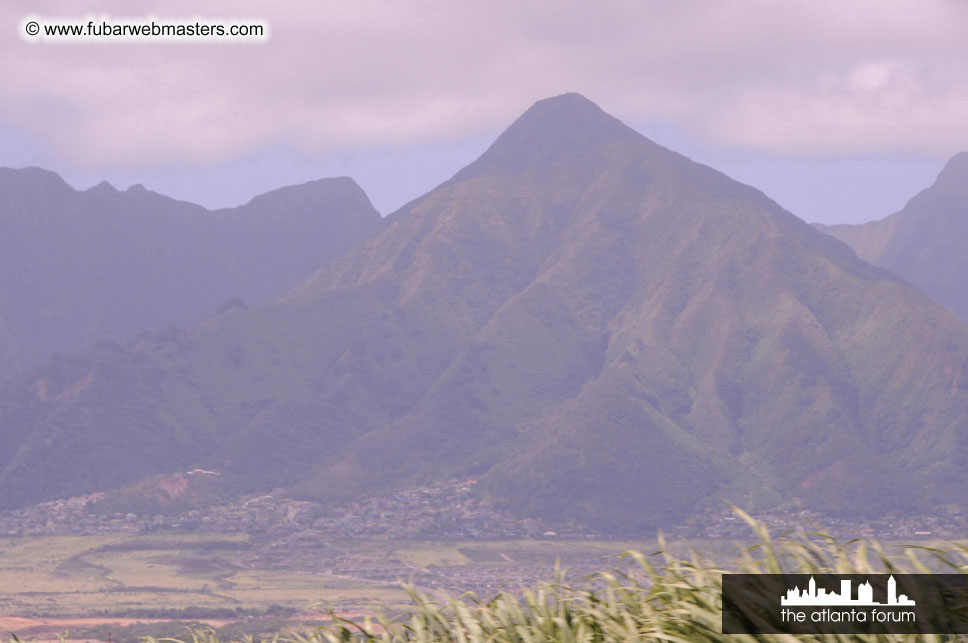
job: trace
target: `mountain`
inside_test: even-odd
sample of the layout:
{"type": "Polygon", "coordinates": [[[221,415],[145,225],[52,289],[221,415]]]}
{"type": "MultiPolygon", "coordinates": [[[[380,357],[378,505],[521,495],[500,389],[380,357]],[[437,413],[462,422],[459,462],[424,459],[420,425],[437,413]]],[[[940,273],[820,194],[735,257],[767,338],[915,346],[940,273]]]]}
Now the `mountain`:
{"type": "Polygon", "coordinates": [[[897,274],[968,322],[968,256],[963,241],[968,238],[968,152],[961,152],[948,162],[933,184],[910,200],[902,210],[884,219],[860,225],[816,226],[850,245],[861,258],[897,274]]]}
{"type": "Polygon", "coordinates": [[[21,372],[25,357],[23,348],[5,321],[0,315],[0,380],[4,379],[2,374],[13,374],[21,372]]]}
{"type": "Polygon", "coordinates": [[[173,330],[55,360],[0,393],[0,427],[8,427],[0,453],[0,505],[11,506],[85,490],[109,488],[192,467],[218,470],[240,490],[287,486],[297,495],[332,501],[452,476],[475,476],[490,501],[513,512],[619,532],[643,531],[674,522],[721,498],[762,507],[795,502],[830,514],[877,515],[960,502],[968,490],[963,457],[968,403],[968,327],[909,285],[857,258],[845,245],[805,224],[758,191],[647,140],[576,93],[539,101],[508,128],[480,158],[440,186],[389,217],[390,226],[276,301],[230,309],[185,332],[173,330]]]}
{"type": "Polygon", "coordinates": [[[75,191],[53,172],[29,168],[20,170],[0,169],[0,314],[0,378],[49,359],[55,353],[76,351],[101,339],[124,341],[143,331],[158,330],[169,324],[192,325],[215,313],[217,308],[232,299],[238,305],[271,297],[306,279],[314,270],[375,234],[384,224],[360,188],[350,179],[327,179],[281,189],[258,197],[242,207],[214,211],[152,193],[137,185],[121,193],[105,182],[86,191],[75,191]]]}

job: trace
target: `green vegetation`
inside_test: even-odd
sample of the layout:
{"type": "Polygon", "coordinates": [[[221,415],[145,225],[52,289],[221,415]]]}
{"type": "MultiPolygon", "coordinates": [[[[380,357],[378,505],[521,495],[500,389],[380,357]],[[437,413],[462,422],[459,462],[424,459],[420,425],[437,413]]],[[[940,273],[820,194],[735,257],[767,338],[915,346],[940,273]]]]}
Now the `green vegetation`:
{"type": "Polygon", "coordinates": [[[512,514],[619,536],[653,533],[726,498],[751,510],[801,507],[829,516],[935,515],[967,498],[968,327],[897,278],[860,260],[843,244],[811,228],[760,193],[649,141],[576,94],[541,101],[523,115],[473,164],[393,216],[383,232],[328,266],[277,302],[233,308],[183,333],[171,330],[122,347],[104,343],[79,356],[48,363],[0,392],[0,508],[122,487],[111,510],[166,514],[232,493],[280,489],[327,504],[454,478],[475,478],[480,496],[512,514]],[[183,493],[140,480],[197,468],[220,471],[219,483],[183,493]]]}

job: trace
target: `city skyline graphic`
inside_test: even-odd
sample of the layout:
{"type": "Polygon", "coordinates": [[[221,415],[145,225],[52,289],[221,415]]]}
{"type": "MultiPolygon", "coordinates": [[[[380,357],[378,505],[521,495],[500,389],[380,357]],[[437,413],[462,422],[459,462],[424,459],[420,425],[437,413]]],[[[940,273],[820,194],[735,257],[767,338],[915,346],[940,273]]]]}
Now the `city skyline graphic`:
{"type": "Polygon", "coordinates": [[[781,606],[828,606],[833,605],[890,606],[915,606],[915,601],[902,594],[898,597],[896,589],[896,581],[892,574],[887,581],[887,603],[882,603],[873,600],[873,589],[869,580],[857,587],[857,599],[852,598],[852,582],[848,580],[841,580],[840,592],[827,593],[826,588],[817,588],[815,578],[811,575],[807,588],[802,590],[797,586],[788,590],[785,596],[780,597],[781,606]]]}

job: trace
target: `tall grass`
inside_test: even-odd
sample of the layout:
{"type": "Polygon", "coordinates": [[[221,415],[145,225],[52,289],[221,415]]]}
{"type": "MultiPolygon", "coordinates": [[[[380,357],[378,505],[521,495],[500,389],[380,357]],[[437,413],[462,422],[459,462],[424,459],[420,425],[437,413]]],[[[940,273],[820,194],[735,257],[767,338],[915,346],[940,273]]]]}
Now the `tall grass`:
{"type": "MultiPolygon", "coordinates": [[[[278,643],[322,643],[347,641],[476,642],[511,643],[637,641],[695,642],[710,641],[941,641],[966,639],[952,635],[759,635],[722,635],[722,569],[696,552],[684,557],[672,554],[660,534],[658,551],[647,555],[633,551],[623,554],[632,562],[627,571],[602,572],[584,581],[581,587],[570,587],[560,571],[549,585],[518,594],[503,594],[484,602],[473,597],[431,596],[410,586],[411,605],[396,616],[384,615],[356,623],[333,616],[333,623],[308,633],[279,634],[272,640],[278,643]]],[[[953,544],[946,550],[910,546],[891,556],[876,541],[854,540],[843,543],[818,533],[773,539],[765,527],[738,509],[737,513],[752,527],[760,542],[744,551],[728,571],[750,573],[933,573],[968,573],[968,548],[953,544]]],[[[190,640],[194,643],[219,643],[214,631],[193,631],[190,640]]],[[[182,643],[174,639],[146,639],[146,643],[182,643]]]]}
{"type": "MultiPolygon", "coordinates": [[[[361,624],[338,622],[307,635],[292,635],[289,640],[299,643],[323,643],[359,639],[376,641],[536,643],[545,642],[664,641],[674,642],[731,641],[931,641],[958,640],[956,636],[852,635],[722,635],[721,630],[722,606],[722,574],[726,571],[695,552],[684,558],[673,554],[660,534],[658,551],[648,556],[635,551],[624,554],[635,562],[628,572],[601,572],[592,579],[595,589],[568,587],[561,576],[546,587],[518,595],[503,594],[487,602],[449,597],[439,600],[410,587],[413,605],[409,614],[398,620],[383,617],[361,624]]],[[[750,573],[929,573],[940,570],[950,573],[968,573],[968,549],[954,545],[947,550],[908,546],[897,556],[890,556],[877,542],[858,540],[842,543],[821,534],[802,534],[793,538],[773,539],[764,526],[736,508],[758,536],[759,543],[744,551],[739,562],[728,571],[750,573]]]]}

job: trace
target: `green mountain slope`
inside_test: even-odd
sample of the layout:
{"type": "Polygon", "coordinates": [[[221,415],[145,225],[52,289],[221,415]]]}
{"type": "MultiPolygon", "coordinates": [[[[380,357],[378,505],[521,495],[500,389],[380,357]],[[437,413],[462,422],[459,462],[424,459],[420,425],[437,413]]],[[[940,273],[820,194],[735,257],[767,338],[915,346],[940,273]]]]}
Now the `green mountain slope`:
{"type": "Polygon", "coordinates": [[[860,225],[816,226],[850,245],[861,258],[895,273],[914,285],[963,319],[968,322],[968,256],[963,241],[968,238],[968,151],[952,157],[933,184],[910,200],[904,209],[884,219],[860,225]]]}
{"type": "Polygon", "coordinates": [[[247,489],[286,484],[302,495],[333,499],[456,475],[478,476],[493,501],[517,513],[629,531],[667,524],[722,496],[763,506],[797,500],[822,511],[858,514],[917,510],[964,497],[968,484],[962,459],[968,415],[968,328],[923,295],[792,216],[759,192],[646,140],[579,95],[570,94],[539,102],[514,123],[479,160],[393,216],[387,229],[274,303],[228,310],[186,333],[169,333],[47,365],[0,395],[0,426],[19,426],[15,454],[0,461],[0,503],[8,506],[81,489],[107,488],[187,466],[221,469],[247,489]],[[121,468],[109,466],[134,451],[121,468]],[[46,469],[43,489],[35,479],[46,469]]]}

